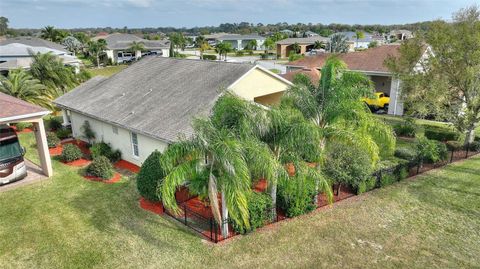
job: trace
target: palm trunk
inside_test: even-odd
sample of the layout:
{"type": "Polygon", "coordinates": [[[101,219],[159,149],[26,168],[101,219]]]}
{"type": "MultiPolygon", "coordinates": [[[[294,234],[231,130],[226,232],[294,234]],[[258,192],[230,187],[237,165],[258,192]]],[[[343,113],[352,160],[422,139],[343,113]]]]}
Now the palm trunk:
{"type": "MultiPolygon", "coordinates": [[[[319,195],[319,182],[320,181],[316,180],[315,184],[315,188],[314,205],[316,206],[318,205],[319,195]]],[[[325,138],[322,138],[320,141],[320,148],[322,152],[325,150],[326,141],[325,138]]],[[[319,163],[318,165],[320,165],[319,163]]]]}
{"type": "Polygon", "coordinates": [[[272,206],[271,210],[272,222],[275,222],[277,217],[276,207],[277,191],[277,183],[276,178],[272,183],[270,189],[270,193],[272,201],[272,206]]]}
{"type": "Polygon", "coordinates": [[[99,54],[97,52],[96,56],[97,64],[97,68],[100,68],[99,58],[99,54]]]}
{"type": "Polygon", "coordinates": [[[228,209],[226,203],[226,199],[224,191],[223,190],[221,195],[222,205],[222,221],[221,225],[222,235],[224,238],[227,238],[229,233],[228,222],[228,209]]]}
{"type": "Polygon", "coordinates": [[[467,146],[474,141],[475,137],[475,126],[471,125],[467,130],[465,139],[464,144],[464,146],[467,146]]]}

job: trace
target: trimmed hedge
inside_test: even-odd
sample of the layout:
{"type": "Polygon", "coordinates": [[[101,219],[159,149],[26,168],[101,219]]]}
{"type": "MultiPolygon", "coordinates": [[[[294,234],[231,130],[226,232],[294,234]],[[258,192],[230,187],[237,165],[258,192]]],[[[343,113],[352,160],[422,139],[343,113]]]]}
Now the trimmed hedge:
{"type": "Polygon", "coordinates": [[[142,197],[148,200],[153,202],[157,202],[161,200],[161,194],[157,193],[157,189],[160,185],[165,174],[160,165],[160,159],[162,155],[159,151],[155,150],[156,151],[152,152],[142,165],[136,179],[137,183],[137,189],[142,197]]]}
{"type": "Polygon", "coordinates": [[[87,174],[91,176],[93,176],[104,179],[109,179],[113,177],[114,173],[113,167],[109,159],[104,156],[99,156],[94,159],[93,160],[91,164],[87,167],[87,174]]]}
{"type": "Polygon", "coordinates": [[[58,145],[60,144],[60,140],[55,133],[51,132],[48,132],[46,136],[47,142],[48,147],[50,148],[54,148],[58,145]]]}
{"type": "Polygon", "coordinates": [[[416,127],[415,120],[412,118],[407,118],[404,122],[400,124],[396,124],[393,129],[394,129],[394,131],[397,136],[410,137],[415,137],[416,133],[416,127]]]}
{"type": "Polygon", "coordinates": [[[417,156],[417,152],[414,150],[410,148],[399,148],[395,151],[394,155],[395,157],[410,161],[411,161],[415,160],[417,156]]]}
{"type": "Polygon", "coordinates": [[[446,144],[447,149],[451,151],[454,150],[460,150],[464,148],[463,144],[457,141],[447,141],[446,144]]]}
{"type": "Polygon", "coordinates": [[[63,129],[58,129],[56,133],[57,137],[61,139],[65,139],[66,138],[71,137],[72,133],[72,131],[71,130],[66,128],[61,128],[63,129]]]}
{"type": "Polygon", "coordinates": [[[92,145],[90,149],[93,160],[94,159],[100,156],[104,156],[108,158],[113,164],[121,159],[121,154],[120,150],[113,150],[109,143],[99,142],[101,143],[96,143],[92,145]]]}
{"type": "Polygon", "coordinates": [[[78,146],[71,144],[65,144],[63,147],[61,155],[61,159],[65,162],[71,162],[79,159],[83,157],[83,154],[78,146]]]}
{"type": "Polygon", "coordinates": [[[246,230],[244,227],[240,227],[233,223],[233,228],[238,232],[243,234],[254,230],[263,226],[269,222],[272,217],[271,213],[272,203],[272,199],[268,194],[264,193],[251,192],[247,197],[248,203],[248,208],[249,214],[250,230],[246,230]]]}
{"type": "Polygon", "coordinates": [[[470,143],[469,146],[469,150],[472,151],[480,151],[480,141],[474,141],[470,143]]]}
{"type": "Polygon", "coordinates": [[[203,56],[202,56],[204,60],[217,60],[217,56],[215,55],[204,54],[203,56]]]}
{"type": "Polygon", "coordinates": [[[50,118],[50,119],[48,123],[48,127],[49,125],[50,130],[58,130],[62,128],[62,122],[59,118],[55,117],[54,117],[50,118]]]}
{"type": "Polygon", "coordinates": [[[425,137],[432,140],[443,141],[443,142],[448,141],[458,140],[460,135],[459,133],[454,131],[445,129],[446,128],[434,127],[426,127],[424,133],[425,137]]]}

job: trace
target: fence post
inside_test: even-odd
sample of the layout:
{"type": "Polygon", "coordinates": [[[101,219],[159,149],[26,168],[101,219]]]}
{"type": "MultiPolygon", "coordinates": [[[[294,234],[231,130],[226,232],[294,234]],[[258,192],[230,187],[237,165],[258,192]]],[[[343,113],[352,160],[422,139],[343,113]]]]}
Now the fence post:
{"type": "Polygon", "coordinates": [[[420,160],[417,164],[417,170],[416,175],[418,175],[420,170],[421,161],[420,160]]]}
{"type": "Polygon", "coordinates": [[[453,161],[454,153],[455,149],[452,148],[450,162],[451,164],[453,161]]]}
{"type": "Polygon", "coordinates": [[[213,227],[214,229],[213,225],[212,218],[208,219],[210,220],[210,239],[213,240],[213,227]]]}
{"type": "Polygon", "coordinates": [[[187,221],[187,215],[186,206],[184,203],[184,217],[185,225],[188,226],[187,221]]]}
{"type": "Polygon", "coordinates": [[[470,146],[470,143],[467,143],[466,150],[466,154],[465,158],[468,158],[468,154],[470,146]]]}

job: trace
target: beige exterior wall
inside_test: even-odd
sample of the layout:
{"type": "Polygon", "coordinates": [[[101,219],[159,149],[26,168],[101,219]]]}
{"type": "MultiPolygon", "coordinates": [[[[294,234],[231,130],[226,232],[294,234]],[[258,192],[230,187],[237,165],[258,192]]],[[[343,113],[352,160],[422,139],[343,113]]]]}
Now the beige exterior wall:
{"type": "Polygon", "coordinates": [[[243,98],[250,101],[256,101],[256,97],[263,97],[258,99],[259,103],[265,104],[269,104],[274,100],[279,100],[284,91],[286,91],[290,84],[276,77],[272,74],[270,74],[258,68],[255,68],[250,71],[238,81],[228,88],[234,92],[234,93],[243,98]],[[268,102],[266,103],[262,103],[261,100],[268,102]],[[265,97],[268,95],[273,95],[270,97],[265,97]]]}
{"type": "Polygon", "coordinates": [[[73,137],[85,140],[82,136],[81,126],[83,125],[85,120],[88,120],[96,135],[96,141],[99,142],[103,140],[105,143],[110,143],[113,149],[119,149],[122,154],[122,159],[140,166],[150,154],[152,152],[156,149],[163,152],[167,146],[167,144],[159,140],[137,133],[139,152],[139,157],[133,156],[133,149],[131,141],[131,131],[117,126],[117,133],[114,133],[114,129],[113,125],[73,112],[71,112],[71,116],[70,118],[72,127],[73,137]]]}

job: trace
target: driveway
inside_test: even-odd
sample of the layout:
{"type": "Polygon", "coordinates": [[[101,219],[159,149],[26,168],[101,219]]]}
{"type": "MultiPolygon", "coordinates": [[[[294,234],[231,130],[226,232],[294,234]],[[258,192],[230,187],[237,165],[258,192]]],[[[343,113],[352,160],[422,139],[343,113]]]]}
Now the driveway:
{"type": "Polygon", "coordinates": [[[27,175],[24,179],[11,183],[0,186],[0,192],[6,191],[9,190],[22,186],[42,181],[49,178],[42,174],[42,169],[28,160],[24,159],[27,167],[27,175]]]}

